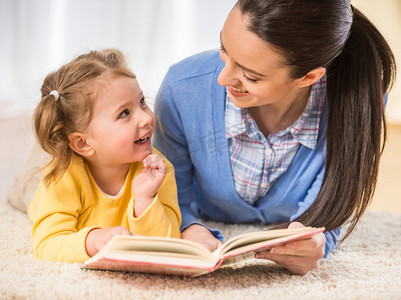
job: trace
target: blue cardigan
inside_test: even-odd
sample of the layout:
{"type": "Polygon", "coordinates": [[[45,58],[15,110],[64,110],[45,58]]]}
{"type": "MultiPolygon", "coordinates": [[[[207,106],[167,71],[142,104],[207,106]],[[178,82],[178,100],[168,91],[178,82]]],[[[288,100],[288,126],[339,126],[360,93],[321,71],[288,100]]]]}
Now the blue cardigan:
{"type": "MultiPolygon", "coordinates": [[[[224,65],[217,51],[209,51],[188,58],[170,67],[157,96],[155,104],[155,112],[157,119],[155,133],[153,138],[154,146],[158,149],[171,161],[175,168],[179,202],[182,214],[182,230],[195,223],[200,224],[197,218],[228,222],[270,224],[293,220],[304,212],[316,198],[321,187],[325,170],[327,111],[327,98],[321,120],[317,144],[314,150],[301,145],[288,169],[276,182],[269,192],[257,201],[253,206],[242,200],[236,192],[230,162],[228,144],[225,133],[225,109],[226,89],[218,84],[217,78],[224,65]]],[[[325,257],[335,247],[340,232],[340,228],[326,233],[325,257]]],[[[220,231],[210,229],[216,238],[222,239],[220,231]]]]}

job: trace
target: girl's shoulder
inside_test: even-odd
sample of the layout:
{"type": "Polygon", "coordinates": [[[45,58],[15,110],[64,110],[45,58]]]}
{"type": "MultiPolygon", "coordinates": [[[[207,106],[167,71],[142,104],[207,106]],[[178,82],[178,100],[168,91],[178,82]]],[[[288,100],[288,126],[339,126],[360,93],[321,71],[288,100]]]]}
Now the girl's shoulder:
{"type": "Polygon", "coordinates": [[[62,175],[57,183],[62,184],[74,185],[78,189],[87,184],[90,179],[90,173],[87,165],[84,159],[80,155],[73,154],[71,158],[70,164],[68,168],[63,175],[62,175]]]}

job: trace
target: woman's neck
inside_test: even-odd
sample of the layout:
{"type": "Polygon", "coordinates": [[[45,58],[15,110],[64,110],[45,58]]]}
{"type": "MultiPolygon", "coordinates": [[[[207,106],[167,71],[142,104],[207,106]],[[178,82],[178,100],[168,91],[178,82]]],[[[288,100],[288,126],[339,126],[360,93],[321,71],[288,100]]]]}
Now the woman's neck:
{"type": "Polygon", "coordinates": [[[91,162],[87,161],[88,166],[92,176],[96,183],[99,188],[105,193],[109,195],[114,196],[118,194],[125,183],[126,177],[130,168],[130,164],[123,165],[110,167],[111,166],[101,166],[91,162]]]}
{"type": "Polygon", "coordinates": [[[264,135],[267,138],[269,134],[275,133],[285,129],[292,124],[300,117],[304,110],[308,100],[310,93],[310,87],[303,89],[299,90],[299,93],[294,97],[287,99],[280,100],[280,104],[270,104],[262,106],[248,108],[249,113],[251,114],[257,124],[259,129],[264,135]]]}

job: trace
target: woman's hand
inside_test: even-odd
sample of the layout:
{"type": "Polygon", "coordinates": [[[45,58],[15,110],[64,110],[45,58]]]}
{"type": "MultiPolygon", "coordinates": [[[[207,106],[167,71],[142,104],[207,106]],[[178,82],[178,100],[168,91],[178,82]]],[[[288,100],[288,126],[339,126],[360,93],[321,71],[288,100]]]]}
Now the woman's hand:
{"type": "MultiPolygon", "coordinates": [[[[304,275],[314,269],[318,268],[320,259],[324,256],[324,247],[326,240],[324,233],[318,233],[309,238],[288,243],[284,245],[273,247],[269,251],[257,253],[255,257],[262,259],[268,259],[286,268],[296,274],[304,275]]],[[[289,228],[303,227],[305,226],[298,222],[294,222],[289,225],[289,228]]]]}
{"type": "Polygon", "coordinates": [[[212,252],[213,251],[219,247],[222,243],[222,242],[214,237],[207,228],[198,224],[193,224],[185,229],[182,233],[181,238],[195,242],[199,244],[207,249],[212,252]]]}
{"type": "Polygon", "coordinates": [[[113,236],[118,235],[134,235],[126,227],[122,226],[113,226],[115,227],[103,228],[105,229],[96,228],[90,231],[87,236],[85,244],[87,253],[91,258],[94,255],[110,241],[113,236]]]}

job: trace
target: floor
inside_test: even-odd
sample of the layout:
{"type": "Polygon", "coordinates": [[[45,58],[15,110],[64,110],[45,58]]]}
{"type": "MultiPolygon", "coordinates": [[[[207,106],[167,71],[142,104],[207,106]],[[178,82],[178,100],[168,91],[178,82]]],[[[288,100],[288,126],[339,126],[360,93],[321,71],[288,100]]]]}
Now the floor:
{"type": "MultiPolygon", "coordinates": [[[[2,146],[0,149],[0,179],[0,201],[5,201],[7,191],[23,166],[28,156],[34,140],[32,132],[31,121],[29,115],[4,119],[0,119],[0,142],[2,146]]],[[[386,210],[401,213],[401,149],[401,124],[399,125],[393,125],[389,126],[389,134],[387,143],[382,158],[377,188],[370,209],[377,210],[386,210]]]]}

